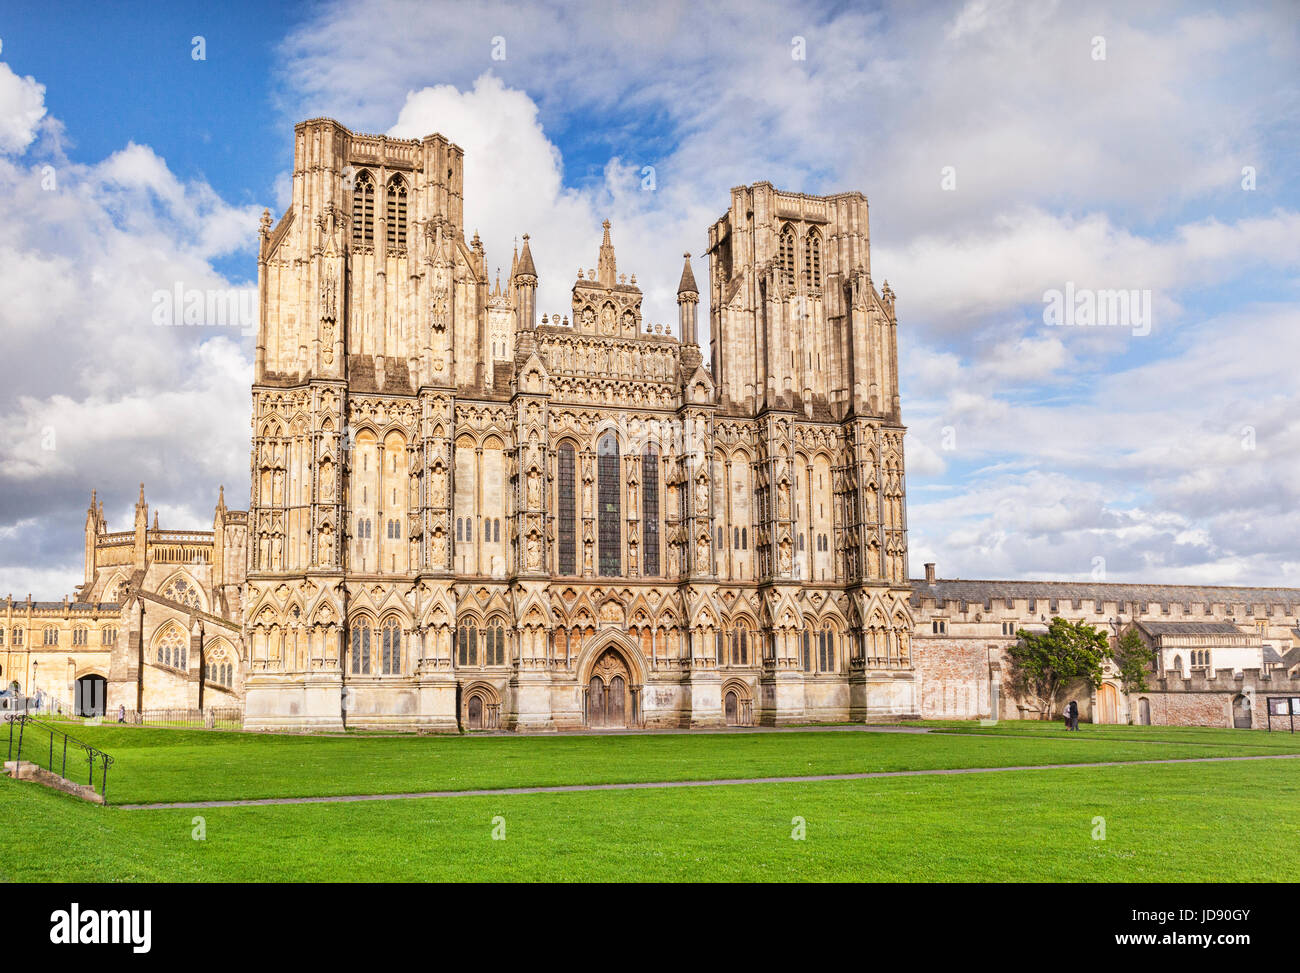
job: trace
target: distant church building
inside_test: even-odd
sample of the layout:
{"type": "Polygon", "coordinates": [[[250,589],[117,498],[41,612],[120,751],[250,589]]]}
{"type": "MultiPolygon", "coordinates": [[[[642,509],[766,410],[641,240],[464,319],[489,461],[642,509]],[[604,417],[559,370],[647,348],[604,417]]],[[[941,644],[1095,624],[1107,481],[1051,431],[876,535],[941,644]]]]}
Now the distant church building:
{"type": "MultiPolygon", "coordinates": [[[[1010,643],[1020,615],[1039,616],[1039,599],[979,588],[983,611],[953,582],[910,582],[894,294],[872,283],[867,199],[855,192],[820,197],[779,191],[767,182],[733,189],[728,210],[708,229],[709,361],[697,343],[698,286],[688,254],[679,280],[675,328],[647,323],[636,277],[619,270],[608,220],[593,269],[578,270],[566,313],[539,313],[532,239],[524,234],[506,282],[490,279],[482,241],[464,235],[462,150],[438,134],[415,140],[358,134],[319,118],[296,125],[292,203],[276,225],[264,214],[259,257],[260,316],[252,397],[251,495],[246,513],[217,504],[212,532],[151,528],[142,487],[133,530],[111,534],[95,498],[87,515],[85,583],[73,600],[0,604],[0,659],[22,692],[75,693],[79,710],[241,707],[247,729],[421,728],[435,730],[689,727],[894,719],[927,715],[1020,715],[998,698],[993,650],[1010,643]],[[951,706],[945,680],[974,682],[974,694],[951,706]]],[[[1300,592],[1274,588],[1268,595],[1294,615],[1300,592]]],[[[1143,633],[1175,645],[1178,635],[1147,626],[1143,633]]]]}

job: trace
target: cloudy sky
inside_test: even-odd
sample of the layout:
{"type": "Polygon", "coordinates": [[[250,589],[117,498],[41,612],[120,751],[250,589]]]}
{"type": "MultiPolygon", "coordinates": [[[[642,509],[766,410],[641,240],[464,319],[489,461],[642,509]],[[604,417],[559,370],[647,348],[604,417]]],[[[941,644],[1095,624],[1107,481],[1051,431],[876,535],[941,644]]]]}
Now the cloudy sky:
{"type": "Polygon", "coordinates": [[[139,480],[166,527],[207,527],[220,482],[232,506],[246,506],[252,334],[238,321],[195,327],[157,325],[158,292],[247,290],[254,283],[257,221],[265,207],[278,219],[288,195],[293,122],[327,114],[358,130],[415,137],[439,130],[466,149],[466,222],[481,233],[490,264],[508,268],[513,238],[530,232],[541,278],[540,311],[564,310],[576,268],[594,266],[602,219],[610,218],[621,270],[638,274],[649,320],[671,321],[682,250],[699,254],[732,186],[762,180],[805,193],[863,190],[871,205],[874,278],[897,291],[913,573],[934,559],[942,576],[1300,585],[1300,22],[1294,4],[960,3],[858,5],[749,0],[734,3],[518,4],[355,1],[294,6],[236,1],[200,11],[107,5],[12,5],[0,18],[0,424],[0,592],[56,599],[80,582],[85,505],[97,487],[112,529],[127,529],[139,480]],[[1145,319],[1110,325],[1053,326],[1044,295],[1068,290],[1078,300],[1122,288],[1150,301],[1145,319]]]}

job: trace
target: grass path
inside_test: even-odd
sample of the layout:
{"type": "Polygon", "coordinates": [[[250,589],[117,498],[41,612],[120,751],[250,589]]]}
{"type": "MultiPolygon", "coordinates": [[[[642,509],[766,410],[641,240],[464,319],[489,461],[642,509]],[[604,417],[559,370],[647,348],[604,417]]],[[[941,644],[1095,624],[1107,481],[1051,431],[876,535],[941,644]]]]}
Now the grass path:
{"type": "Polygon", "coordinates": [[[1300,758],[1300,754],[1254,754],[1242,756],[1204,757],[1087,763],[892,771],[872,773],[676,781],[658,781],[537,787],[513,787],[481,790],[431,791],[412,793],[277,798],[117,805],[123,811],[187,809],[400,800],[521,795],[602,791],[842,781],[902,777],[973,774],[1130,766],[1292,759],[1300,758]]]}

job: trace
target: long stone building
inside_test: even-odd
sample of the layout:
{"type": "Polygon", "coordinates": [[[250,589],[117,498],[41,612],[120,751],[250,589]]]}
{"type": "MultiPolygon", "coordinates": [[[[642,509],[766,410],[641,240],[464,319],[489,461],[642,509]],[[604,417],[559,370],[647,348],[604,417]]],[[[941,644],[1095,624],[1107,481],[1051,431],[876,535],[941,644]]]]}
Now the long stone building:
{"type": "MultiPolygon", "coordinates": [[[[296,125],[292,202],[278,222],[262,218],[248,511],[229,510],[219,496],[211,532],[161,530],[140,491],[132,531],[110,533],[96,497],[87,512],[85,584],[64,603],[5,601],[0,619],[5,680],[91,709],[240,706],[249,729],[382,728],[554,730],[587,727],[686,727],[886,719],[925,715],[1025,715],[999,694],[1001,653],[1016,628],[1093,601],[1142,626],[1147,604],[1184,605],[1140,586],[1056,589],[1035,583],[910,581],[894,293],[872,282],[867,199],[857,192],[815,197],[760,184],[733,189],[728,209],[708,230],[709,360],[697,341],[698,285],[687,254],[678,287],[676,323],[646,321],[636,276],[619,270],[608,220],[590,269],[577,271],[566,313],[539,313],[532,241],[525,234],[505,282],[489,280],[484,245],[463,226],[463,151],[439,134],[415,140],[355,134],[330,119],[296,125]]],[[[1219,629],[1196,640],[1263,679],[1286,677],[1300,590],[1198,589],[1185,602],[1214,607],[1212,618],[1263,609],[1270,624],[1251,641],[1219,629]],[[1265,668],[1263,638],[1279,658],[1265,668]]],[[[1184,711],[1110,699],[1104,686],[1087,706],[1100,719],[1189,720],[1184,711]]],[[[1183,643],[1151,618],[1144,636],[1176,648],[1183,643]]]]}

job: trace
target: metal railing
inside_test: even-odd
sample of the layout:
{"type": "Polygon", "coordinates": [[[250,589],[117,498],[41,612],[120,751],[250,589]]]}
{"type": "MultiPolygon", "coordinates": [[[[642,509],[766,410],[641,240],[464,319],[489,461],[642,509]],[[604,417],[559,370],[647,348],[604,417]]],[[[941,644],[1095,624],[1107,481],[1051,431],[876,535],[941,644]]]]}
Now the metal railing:
{"type": "MultiPolygon", "coordinates": [[[[131,725],[193,729],[241,730],[243,726],[243,711],[237,707],[211,708],[200,709],[158,709],[139,711],[127,710],[120,721],[131,725]]],[[[110,710],[102,719],[105,724],[117,721],[117,715],[110,710]]]]}
{"type": "Polygon", "coordinates": [[[33,717],[20,715],[9,722],[8,761],[27,761],[48,770],[66,780],[74,780],[68,775],[71,754],[73,774],[84,760],[86,768],[87,784],[94,790],[97,765],[101,769],[98,794],[105,797],[108,768],[115,760],[107,753],[33,717]]]}

